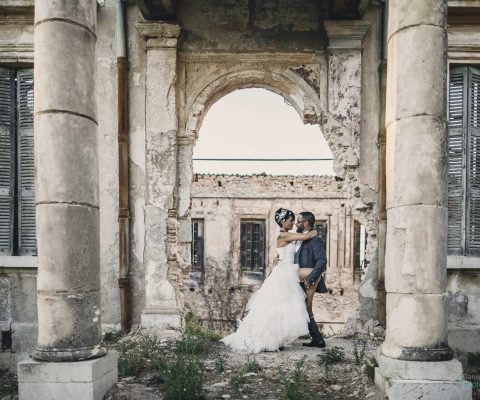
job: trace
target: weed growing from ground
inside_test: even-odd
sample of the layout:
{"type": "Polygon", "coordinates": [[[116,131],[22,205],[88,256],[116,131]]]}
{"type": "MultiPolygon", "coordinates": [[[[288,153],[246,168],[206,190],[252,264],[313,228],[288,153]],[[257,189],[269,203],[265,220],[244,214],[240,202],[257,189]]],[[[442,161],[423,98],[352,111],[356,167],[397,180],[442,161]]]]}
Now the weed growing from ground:
{"type": "Polygon", "coordinates": [[[279,372],[282,378],[283,384],[283,390],[281,396],[281,400],[306,400],[310,398],[310,393],[304,389],[309,385],[308,376],[305,370],[305,363],[306,357],[304,356],[303,358],[295,363],[295,367],[293,371],[289,373],[279,372]]]}
{"type": "Polygon", "coordinates": [[[344,361],[345,357],[345,353],[343,348],[335,346],[329,349],[324,350],[323,352],[318,355],[320,364],[324,365],[331,365],[344,361]]]}
{"type": "Polygon", "coordinates": [[[201,319],[191,311],[186,314],[185,318],[185,322],[184,335],[191,335],[208,340],[215,341],[220,340],[223,336],[223,335],[215,331],[210,325],[204,326],[201,319]]]}
{"type": "Polygon", "coordinates": [[[116,343],[123,337],[123,333],[120,331],[107,331],[103,336],[103,341],[107,344],[112,344],[116,343]]]}
{"type": "Polygon", "coordinates": [[[366,348],[368,340],[366,337],[360,337],[355,334],[353,338],[353,353],[356,365],[362,365],[364,360],[366,348]]]}
{"type": "Polygon", "coordinates": [[[247,357],[247,361],[244,367],[245,374],[246,373],[251,373],[249,372],[257,373],[261,371],[262,369],[261,365],[258,362],[254,355],[250,355],[247,357]]]}
{"type": "Polygon", "coordinates": [[[204,378],[204,359],[195,355],[185,355],[179,354],[173,363],[166,368],[163,372],[163,380],[165,385],[164,400],[196,400],[204,398],[204,390],[203,386],[204,378]]]}
{"type": "Polygon", "coordinates": [[[339,347],[335,346],[335,347],[328,349],[324,350],[323,352],[319,354],[319,363],[324,366],[324,374],[323,378],[326,383],[330,383],[331,379],[331,375],[330,374],[332,366],[337,363],[341,362],[345,360],[345,353],[343,349],[339,347]]]}
{"type": "Polygon", "coordinates": [[[156,372],[163,368],[164,363],[158,346],[159,340],[156,336],[139,336],[119,343],[118,349],[119,360],[118,364],[119,374],[121,377],[130,376],[136,376],[141,372],[156,372]]]}
{"type": "Polygon", "coordinates": [[[245,376],[243,371],[240,371],[236,373],[230,378],[230,386],[235,393],[238,394],[243,386],[247,381],[247,377],[245,376]]]}
{"type": "Polygon", "coordinates": [[[16,399],[18,394],[18,389],[17,376],[9,372],[0,373],[0,398],[5,400],[16,399]]]}
{"type": "Polygon", "coordinates": [[[186,355],[201,355],[207,353],[210,347],[210,341],[202,337],[200,337],[190,334],[184,334],[181,339],[176,342],[176,353],[186,355]]]}
{"type": "Polygon", "coordinates": [[[218,358],[215,359],[215,370],[219,373],[221,373],[225,371],[226,367],[226,357],[223,355],[219,355],[218,358]]]}
{"type": "Polygon", "coordinates": [[[375,379],[375,367],[378,367],[378,363],[374,357],[370,357],[369,359],[365,359],[364,362],[364,369],[363,371],[367,378],[373,383],[375,379]]]}

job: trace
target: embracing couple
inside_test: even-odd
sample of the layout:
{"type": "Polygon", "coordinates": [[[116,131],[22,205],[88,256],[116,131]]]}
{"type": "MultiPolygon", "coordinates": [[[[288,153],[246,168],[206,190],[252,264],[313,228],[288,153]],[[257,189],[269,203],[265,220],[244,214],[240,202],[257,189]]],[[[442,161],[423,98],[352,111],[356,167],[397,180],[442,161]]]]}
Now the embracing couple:
{"type": "Polygon", "coordinates": [[[253,353],[282,350],[284,345],[290,341],[309,333],[313,340],[303,345],[311,347],[325,347],[325,342],[315,322],[312,309],[313,297],[316,290],[322,292],[326,291],[322,273],[325,269],[327,260],[323,244],[314,229],[315,217],[311,212],[301,212],[295,223],[295,214],[287,209],[281,208],[275,212],[275,221],[281,229],[277,238],[277,251],[279,255],[279,259],[271,273],[264,281],[260,289],[255,292],[247,304],[248,315],[240,322],[236,332],[224,338],[222,342],[236,350],[253,353]],[[295,224],[297,233],[290,232],[295,224]]]}

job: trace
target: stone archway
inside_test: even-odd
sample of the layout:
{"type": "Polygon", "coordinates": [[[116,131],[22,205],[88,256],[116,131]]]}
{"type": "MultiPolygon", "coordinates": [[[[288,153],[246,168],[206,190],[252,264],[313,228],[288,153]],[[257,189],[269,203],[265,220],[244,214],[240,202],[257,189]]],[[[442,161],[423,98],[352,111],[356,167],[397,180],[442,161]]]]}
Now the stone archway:
{"type": "Polygon", "coordinates": [[[352,217],[365,225],[369,234],[367,257],[371,262],[376,251],[376,229],[372,207],[362,202],[358,182],[361,88],[361,48],[327,52],[259,53],[210,53],[179,51],[176,44],[180,31],[179,25],[164,23],[137,25],[139,32],[147,39],[146,103],[146,189],[145,228],[146,232],[144,265],[145,269],[146,304],[142,317],[142,324],[156,326],[160,323],[179,324],[178,314],[182,308],[181,281],[190,269],[191,236],[190,225],[191,185],[193,174],[192,155],[199,128],[211,105],[223,96],[237,89],[257,87],[269,90],[280,95],[295,108],[304,123],[317,124],[324,135],[334,156],[334,169],[341,189],[348,194],[352,204],[352,217]]]}

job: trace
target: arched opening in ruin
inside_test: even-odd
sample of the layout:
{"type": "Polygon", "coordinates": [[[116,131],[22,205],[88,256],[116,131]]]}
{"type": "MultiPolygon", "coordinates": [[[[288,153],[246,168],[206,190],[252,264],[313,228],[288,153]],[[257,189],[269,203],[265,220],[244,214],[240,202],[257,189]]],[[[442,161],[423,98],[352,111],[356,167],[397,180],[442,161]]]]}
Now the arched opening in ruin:
{"type": "MultiPolygon", "coordinates": [[[[241,317],[247,300],[270,272],[275,254],[275,240],[278,229],[272,216],[278,207],[286,207],[298,212],[308,209],[316,215],[318,232],[324,240],[329,262],[331,309],[320,308],[321,298],[316,298],[318,321],[329,331],[336,331],[358,304],[353,274],[355,229],[350,196],[341,183],[342,178],[334,176],[332,166],[336,155],[336,171],[343,159],[333,152],[338,146],[334,137],[323,138],[321,126],[325,117],[319,107],[318,94],[299,84],[294,84],[283,77],[275,77],[276,85],[247,83],[243,82],[227,82],[212,88],[207,88],[196,98],[186,122],[186,133],[192,132],[197,140],[190,153],[193,161],[191,193],[191,206],[186,222],[191,233],[190,244],[191,273],[183,291],[185,308],[193,310],[203,319],[222,324],[232,322],[241,317]],[[214,140],[208,142],[204,129],[210,124],[209,115],[225,100],[247,88],[256,88],[280,100],[287,109],[294,114],[300,126],[316,132],[316,141],[308,144],[307,133],[303,139],[298,132],[278,134],[275,142],[263,141],[259,134],[253,135],[253,144],[241,133],[224,132],[238,122],[231,119],[243,117],[240,109],[235,117],[224,116],[224,125],[213,129],[214,140]],[[315,165],[330,163],[330,168],[318,168],[318,172],[298,168],[292,173],[265,171],[262,159],[273,156],[262,156],[264,146],[276,147],[278,158],[326,158],[315,165]],[[231,168],[225,158],[238,159],[237,170],[231,168]],[[257,159],[253,168],[240,168],[250,162],[246,158],[257,159]],[[211,165],[223,162],[224,169],[211,165]],[[203,169],[199,164],[195,165],[197,161],[204,162],[203,169]],[[322,149],[316,155],[316,146],[322,149]],[[342,311],[338,312],[339,303],[342,311]]],[[[271,84],[273,78],[269,76],[264,79],[271,84]]]]}
{"type": "Polygon", "coordinates": [[[282,96],[265,89],[250,88],[237,90],[226,95],[216,102],[210,109],[203,120],[193,152],[194,173],[207,174],[257,174],[280,175],[333,175],[333,155],[318,125],[303,124],[297,112],[282,96]]]}

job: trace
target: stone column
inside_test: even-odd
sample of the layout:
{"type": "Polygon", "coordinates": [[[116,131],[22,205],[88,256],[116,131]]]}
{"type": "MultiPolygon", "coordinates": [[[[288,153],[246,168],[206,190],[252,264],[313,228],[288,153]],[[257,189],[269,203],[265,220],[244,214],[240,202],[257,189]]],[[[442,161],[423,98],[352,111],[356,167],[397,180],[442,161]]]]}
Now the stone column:
{"type": "Polygon", "coordinates": [[[455,360],[447,341],[446,289],[447,177],[446,141],[447,137],[446,111],[447,65],[446,0],[397,0],[390,3],[389,18],[387,86],[386,113],[387,141],[386,147],[387,211],[386,263],[387,321],[386,339],[382,346],[376,380],[384,395],[390,399],[420,398],[439,399],[471,399],[471,388],[462,378],[461,364],[455,360]]]}
{"type": "Polygon", "coordinates": [[[146,40],[147,55],[146,78],[146,189],[145,222],[145,252],[144,256],[145,274],[145,306],[141,318],[142,325],[148,327],[179,326],[181,322],[175,284],[178,269],[176,244],[177,240],[177,207],[176,203],[177,185],[177,136],[178,126],[176,89],[177,67],[177,43],[181,28],[176,24],[159,22],[157,23],[139,23],[136,28],[146,40]]]}
{"type": "Polygon", "coordinates": [[[50,361],[77,360],[103,356],[106,350],[101,346],[99,255],[99,225],[97,125],[95,90],[95,35],[96,13],[95,2],[83,0],[75,7],[67,2],[36,1],[35,46],[35,141],[38,261],[38,274],[37,287],[39,328],[38,345],[33,358],[50,361]]]}
{"type": "Polygon", "coordinates": [[[38,310],[38,345],[33,357],[36,361],[28,360],[19,364],[19,398],[54,399],[66,398],[77,399],[100,398],[116,380],[116,355],[105,357],[106,351],[102,344],[100,312],[98,163],[96,99],[95,84],[96,0],[79,0],[75,2],[36,0],[35,5],[35,121],[36,211],[38,254],[37,300],[38,310]]]}

